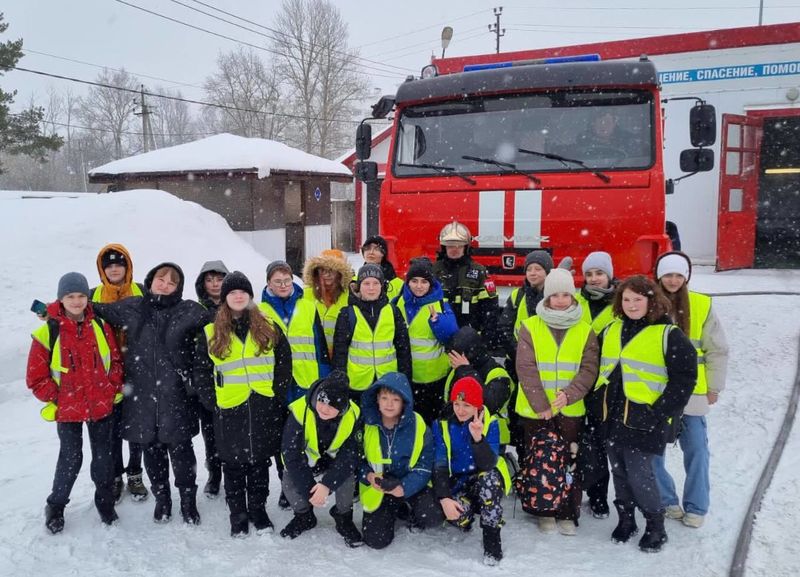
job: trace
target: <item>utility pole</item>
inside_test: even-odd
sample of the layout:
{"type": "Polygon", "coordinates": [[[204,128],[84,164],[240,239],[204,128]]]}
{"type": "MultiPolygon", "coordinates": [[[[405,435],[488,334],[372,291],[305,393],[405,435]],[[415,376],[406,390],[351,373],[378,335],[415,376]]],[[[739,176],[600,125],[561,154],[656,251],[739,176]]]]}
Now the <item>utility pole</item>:
{"type": "Polygon", "coordinates": [[[133,102],[140,107],[141,111],[139,112],[134,111],[134,114],[142,117],[143,152],[146,152],[157,149],[155,142],[150,121],[150,116],[152,112],[151,108],[147,104],[145,100],[145,93],[144,86],[141,84],[140,99],[138,102],[135,98],[133,102]]]}
{"type": "Polygon", "coordinates": [[[493,9],[496,20],[495,24],[488,25],[489,32],[494,32],[496,36],[496,53],[500,53],[500,38],[505,35],[505,29],[500,29],[500,17],[502,13],[503,8],[501,6],[493,9]]]}
{"type": "Polygon", "coordinates": [[[761,26],[763,21],[763,16],[764,0],[760,0],[759,9],[759,16],[758,25],[761,26]]]}

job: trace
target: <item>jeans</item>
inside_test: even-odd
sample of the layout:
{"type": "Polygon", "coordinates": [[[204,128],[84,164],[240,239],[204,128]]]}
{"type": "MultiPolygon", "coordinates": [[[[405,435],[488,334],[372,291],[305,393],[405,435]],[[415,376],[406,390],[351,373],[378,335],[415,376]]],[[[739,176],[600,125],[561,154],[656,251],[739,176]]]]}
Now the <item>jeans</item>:
{"type": "MultiPolygon", "coordinates": [[[[710,483],[709,478],[709,454],[707,432],[707,425],[705,416],[695,416],[683,415],[682,420],[682,428],[679,438],[679,442],[683,455],[684,468],[686,475],[683,491],[683,507],[686,512],[699,515],[704,515],[708,512],[709,506],[710,483]]],[[[678,505],[679,501],[674,481],[665,466],[665,457],[657,456],[653,463],[654,471],[663,506],[678,505]]]]}

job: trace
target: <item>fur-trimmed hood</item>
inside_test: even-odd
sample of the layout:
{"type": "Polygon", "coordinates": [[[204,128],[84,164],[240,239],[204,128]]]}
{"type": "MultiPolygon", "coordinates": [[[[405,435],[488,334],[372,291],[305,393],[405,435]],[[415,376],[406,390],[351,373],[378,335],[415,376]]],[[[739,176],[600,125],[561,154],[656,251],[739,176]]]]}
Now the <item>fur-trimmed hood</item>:
{"type": "Polygon", "coordinates": [[[308,259],[304,265],[303,274],[303,279],[305,286],[312,288],[315,299],[321,299],[318,270],[322,268],[328,268],[338,272],[341,276],[340,282],[341,290],[346,294],[349,290],[349,284],[354,275],[352,268],[348,262],[331,256],[320,255],[308,259]]]}

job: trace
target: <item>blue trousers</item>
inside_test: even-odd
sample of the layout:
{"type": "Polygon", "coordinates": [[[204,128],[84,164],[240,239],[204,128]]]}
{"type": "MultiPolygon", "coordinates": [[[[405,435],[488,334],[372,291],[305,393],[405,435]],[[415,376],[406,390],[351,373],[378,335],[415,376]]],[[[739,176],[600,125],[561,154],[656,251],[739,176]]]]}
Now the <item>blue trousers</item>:
{"type": "MultiPolygon", "coordinates": [[[[683,490],[682,506],[686,512],[701,515],[707,514],[709,507],[710,484],[709,477],[709,455],[706,418],[702,416],[695,416],[683,415],[682,420],[682,428],[679,438],[679,442],[683,455],[683,460],[686,477],[683,490]]],[[[663,456],[657,456],[653,461],[654,473],[661,497],[663,507],[680,504],[674,481],[665,466],[665,460],[663,456]]]]}

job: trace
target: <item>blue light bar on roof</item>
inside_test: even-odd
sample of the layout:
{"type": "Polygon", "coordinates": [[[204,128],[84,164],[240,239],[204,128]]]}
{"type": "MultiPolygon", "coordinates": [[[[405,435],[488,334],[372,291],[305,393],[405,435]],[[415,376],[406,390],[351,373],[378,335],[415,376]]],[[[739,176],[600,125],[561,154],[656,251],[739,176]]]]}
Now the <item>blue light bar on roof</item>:
{"type": "Polygon", "coordinates": [[[566,56],[524,60],[482,64],[465,65],[463,70],[464,72],[513,67],[540,64],[555,64],[573,62],[592,62],[601,61],[600,54],[585,54],[583,55],[566,56]]]}

